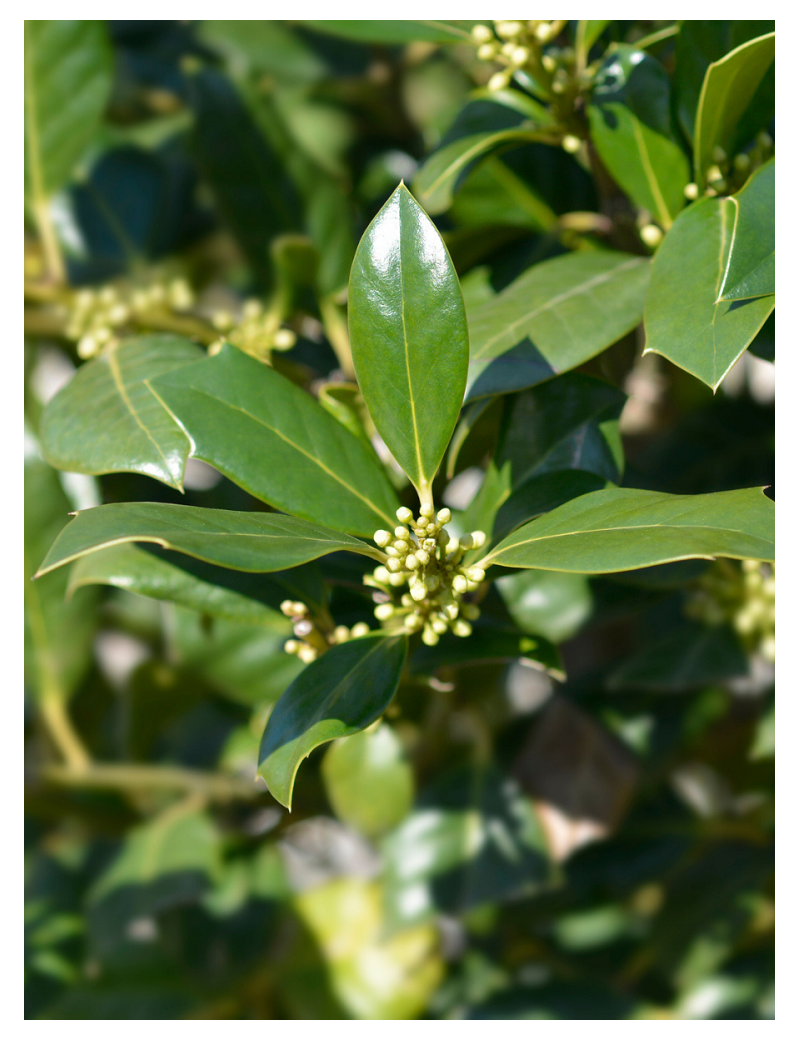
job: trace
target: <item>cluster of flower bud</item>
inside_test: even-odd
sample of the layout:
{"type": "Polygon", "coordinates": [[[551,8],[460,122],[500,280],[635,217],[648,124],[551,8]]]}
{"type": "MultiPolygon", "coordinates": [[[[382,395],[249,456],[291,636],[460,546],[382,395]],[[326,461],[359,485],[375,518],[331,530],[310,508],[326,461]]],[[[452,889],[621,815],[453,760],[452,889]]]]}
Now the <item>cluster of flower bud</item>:
{"type": "Polygon", "coordinates": [[[286,600],[281,603],[280,608],[283,614],[292,620],[294,633],[297,638],[287,640],[283,647],[286,652],[296,655],[304,663],[309,663],[330,647],[367,635],[370,631],[369,625],[361,621],[350,628],[342,625],[337,626],[330,632],[324,633],[311,621],[308,609],[302,602],[286,600]]]}
{"type": "Polygon", "coordinates": [[[221,349],[223,342],[227,341],[243,351],[261,360],[268,360],[271,350],[285,351],[291,349],[296,343],[296,334],[289,329],[280,327],[280,320],[274,312],[265,311],[263,304],[258,299],[252,298],[245,301],[238,319],[227,310],[217,310],[211,317],[211,322],[217,330],[225,335],[210,345],[209,354],[215,354],[221,349]]]}
{"type": "Polygon", "coordinates": [[[728,560],[717,561],[698,581],[698,587],[685,607],[687,615],[697,620],[714,625],[730,623],[750,651],[758,651],[763,658],[770,661],[775,660],[775,582],[774,565],[746,558],[739,569],[728,560]]]}
{"type": "Polygon", "coordinates": [[[194,304],[194,294],[185,278],[176,278],[168,281],[155,280],[145,285],[124,284],[107,285],[98,290],[86,288],[75,291],[68,306],[64,335],[78,344],[77,350],[80,357],[86,359],[96,356],[102,349],[113,342],[117,334],[134,324],[147,325],[147,315],[157,310],[182,311],[189,309],[194,304]]]}
{"type": "MultiPolygon", "coordinates": [[[[493,74],[488,83],[489,90],[498,90],[506,87],[516,71],[529,65],[533,57],[537,60],[542,46],[555,38],[563,29],[565,22],[501,20],[493,22],[492,28],[483,23],[475,25],[472,30],[473,41],[478,45],[477,55],[480,60],[502,64],[505,68],[493,74]]],[[[556,64],[554,60],[551,68],[544,67],[551,73],[556,72],[556,64]]],[[[549,59],[547,55],[542,64],[549,59]]]]}
{"type": "Polygon", "coordinates": [[[435,514],[432,505],[422,506],[417,517],[405,506],[396,511],[400,525],[392,532],[381,530],[375,532],[374,541],[387,555],[386,563],[364,578],[365,584],[374,588],[375,616],[385,624],[412,632],[421,631],[423,643],[433,646],[448,629],[461,638],[468,636],[480,612],[476,604],[463,600],[464,595],[477,590],[486,575],[480,567],[463,565],[463,557],[469,550],[480,548],[487,538],[483,532],[476,531],[455,540],[444,527],[451,519],[450,510],[445,508],[435,514]],[[406,585],[409,591],[399,592],[406,585]]]}
{"type": "MultiPolygon", "coordinates": [[[[706,182],[705,195],[711,197],[733,194],[743,186],[752,173],[774,155],[774,143],[772,137],[763,130],[757,136],[749,151],[744,151],[731,156],[720,146],[715,146],[712,153],[712,162],[706,170],[706,182]]],[[[684,187],[684,196],[692,202],[699,197],[700,191],[697,183],[691,182],[684,187]]]]}

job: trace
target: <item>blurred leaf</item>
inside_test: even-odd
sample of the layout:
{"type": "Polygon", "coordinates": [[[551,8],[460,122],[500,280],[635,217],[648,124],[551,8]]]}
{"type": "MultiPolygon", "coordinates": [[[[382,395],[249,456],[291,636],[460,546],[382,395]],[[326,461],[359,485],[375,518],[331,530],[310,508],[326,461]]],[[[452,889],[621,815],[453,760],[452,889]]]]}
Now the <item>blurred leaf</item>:
{"type": "Polygon", "coordinates": [[[749,759],[758,761],[775,757],[775,708],[774,704],[759,720],[756,728],[752,745],[749,754],[749,759]]]}
{"type": "Polygon", "coordinates": [[[248,72],[272,74],[282,82],[299,83],[314,83],[325,77],[328,71],[325,61],[289,26],[276,20],[204,20],[200,26],[200,38],[224,55],[232,67],[244,66],[248,72]]]}
{"type": "Polygon", "coordinates": [[[413,813],[384,841],[383,848],[387,866],[386,891],[388,924],[392,927],[424,921],[439,913],[456,914],[489,901],[503,901],[539,891],[551,885],[551,867],[545,853],[544,837],[528,800],[521,794],[517,785],[491,767],[460,769],[441,775],[421,796],[413,813]]]}
{"type": "Polygon", "coordinates": [[[524,987],[518,986],[496,995],[487,1002],[472,1009],[467,1017],[471,1020],[539,1020],[563,1019],[576,1020],[617,1020],[629,1018],[634,1005],[631,998],[620,994],[614,989],[599,982],[586,979],[575,979],[567,981],[554,981],[535,986],[524,987]]]}
{"type": "Polygon", "coordinates": [[[645,259],[618,252],[578,252],[536,264],[494,298],[469,313],[470,359],[467,400],[491,394],[505,393],[529,387],[585,362],[632,330],[641,320],[650,266],[645,259]]]}
{"type": "Polygon", "coordinates": [[[66,601],[67,572],[53,574],[38,582],[31,581],[38,559],[61,529],[71,506],[55,471],[33,455],[25,459],[24,475],[25,683],[39,698],[70,696],[86,674],[91,661],[91,647],[96,623],[95,608],[97,597],[95,592],[85,592],[70,602],[66,601]]]}
{"type": "Polygon", "coordinates": [[[371,537],[377,526],[395,527],[396,497],[377,457],[328,413],[310,395],[270,368],[226,343],[219,354],[199,362],[176,379],[164,378],[153,381],[153,389],[186,429],[193,442],[193,455],[207,462],[255,496],[278,508],[313,522],[322,522],[338,530],[371,537]]]}
{"type": "Polygon", "coordinates": [[[765,74],[775,59],[775,36],[773,32],[743,43],[718,61],[712,62],[706,71],[698,104],[694,133],[694,160],[695,180],[701,190],[705,187],[708,168],[712,164],[714,148],[719,147],[727,151],[730,147],[740,121],[765,74]]]}
{"type": "Polygon", "coordinates": [[[430,495],[429,489],[455,427],[462,402],[469,354],[465,311],[457,276],[439,233],[402,183],[373,221],[358,246],[351,275],[348,312],[353,359],[362,393],[379,434],[422,496],[430,495]]]}
{"type": "Polygon", "coordinates": [[[378,885],[352,878],[335,880],[308,890],[295,898],[295,907],[325,953],[334,992],[355,1018],[376,1020],[416,1018],[422,1013],[444,974],[444,966],[437,950],[438,936],[432,926],[412,927],[384,939],[382,931],[381,891],[378,885]]]}
{"type": "Polygon", "coordinates": [[[302,760],[317,746],[338,737],[346,737],[367,727],[383,713],[394,695],[404,666],[407,644],[405,636],[389,637],[382,634],[372,634],[333,647],[309,665],[285,692],[270,715],[262,740],[259,756],[259,771],[276,800],[290,809],[295,776],[302,760]]]}
{"type": "Polygon", "coordinates": [[[185,466],[191,447],[189,438],[145,381],[187,365],[203,355],[195,345],[182,337],[167,335],[148,335],[126,340],[81,367],[69,383],[46,405],[41,424],[42,445],[47,461],[60,469],[84,473],[138,472],[151,476],[172,487],[182,489],[185,466]]]}
{"type": "Polygon", "coordinates": [[[321,770],[327,795],[337,817],[371,839],[396,826],[406,815],[413,801],[414,789],[413,771],[404,756],[400,742],[388,725],[381,723],[376,731],[363,731],[333,743],[322,760],[321,770]]]}
{"type": "Polygon", "coordinates": [[[735,220],[728,263],[719,291],[720,299],[729,300],[745,299],[775,293],[775,268],[774,245],[775,212],[774,189],[775,167],[774,159],[755,172],[742,189],[731,198],[735,205],[735,220]]]}
{"type": "Polygon", "coordinates": [[[475,23],[471,21],[398,21],[388,20],[368,21],[324,21],[306,20],[304,24],[318,31],[360,42],[384,44],[403,44],[421,41],[432,43],[450,43],[470,40],[470,29],[475,23]]]}
{"type": "Polygon", "coordinates": [[[646,352],[660,353],[716,390],[724,377],[755,336],[774,308],[774,296],[767,296],[752,300],[720,301],[719,296],[734,239],[736,203],[727,198],[707,198],[696,203],[682,213],[662,244],[655,258],[645,309],[646,352]]]}
{"type": "Polygon", "coordinates": [[[655,690],[661,692],[689,692],[692,688],[722,681],[748,672],[748,660],[732,630],[727,626],[708,627],[699,625],[685,625],[658,640],[640,648],[607,678],[608,689],[621,690],[633,688],[655,690]]]}
{"type": "Polygon", "coordinates": [[[66,183],[100,127],[102,116],[111,91],[113,67],[105,22],[97,20],[58,21],[26,20],[24,38],[25,104],[25,173],[26,193],[34,207],[42,207],[66,183]]]}
{"type": "Polygon", "coordinates": [[[123,502],[107,504],[78,512],[53,545],[39,571],[42,574],[100,549],[133,541],[149,542],[199,558],[213,564],[254,572],[277,571],[318,558],[328,553],[347,549],[380,560],[382,553],[359,540],[293,517],[275,513],[248,513],[171,504],[123,502]]]}
{"type": "Polygon", "coordinates": [[[67,594],[71,595],[78,588],[96,584],[108,585],[153,598],[177,603],[210,617],[218,617],[261,625],[270,629],[277,624],[283,631],[285,618],[256,600],[198,579],[177,567],[131,545],[121,544],[99,550],[77,561],[70,571],[67,594]]]}
{"type": "Polygon", "coordinates": [[[556,644],[573,637],[592,612],[593,601],[588,580],[584,575],[552,571],[532,570],[504,576],[496,580],[496,586],[512,618],[522,631],[544,636],[556,644]]]}
{"type": "Polygon", "coordinates": [[[534,799],[551,855],[560,863],[586,843],[605,837],[619,825],[631,801],[638,778],[638,768],[632,754],[606,730],[580,709],[563,697],[555,697],[544,707],[516,761],[514,775],[527,795],[534,799]]]}
{"type": "Polygon", "coordinates": [[[610,21],[592,20],[582,20],[577,22],[575,44],[577,49],[587,56],[592,47],[610,23],[610,21]]]}
{"type": "Polygon", "coordinates": [[[607,58],[598,75],[588,110],[592,140],[602,161],[617,182],[637,205],[649,211],[660,224],[667,228],[686,203],[682,190],[690,178],[689,161],[679,144],[674,140],[670,123],[670,84],[667,74],[659,62],[636,47],[617,45],[607,58]]]}
{"type": "Polygon", "coordinates": [[[204,69],[188,77],[190,102],[195,115],[193,149],[202,174],[213,191],[219,212],[238,242],[258,279],[267,285],[273,280],[268,249],[270,241],[280,233],[300,229],[300,204],[295,190],[280,162],[258,128],[231,82],[216,70],[204,69]]]}
{"type": "Polygon", "coordinates": [[[774,503],[758,488],[691,496],[679,496],[650,491],[617,488],[594,492],[571,501],[517,530],[484,557],[484,567],[493,564],[585,573],[607,573],[682,559],[716,557],[770,559],[774,558],[774,503]]]}

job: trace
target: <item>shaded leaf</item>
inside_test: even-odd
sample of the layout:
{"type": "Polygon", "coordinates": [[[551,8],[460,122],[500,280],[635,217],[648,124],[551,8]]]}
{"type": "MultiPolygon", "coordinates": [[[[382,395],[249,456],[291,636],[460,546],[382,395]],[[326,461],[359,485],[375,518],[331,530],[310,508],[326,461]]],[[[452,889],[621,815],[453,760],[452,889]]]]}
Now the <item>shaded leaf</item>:
{"type": "Polygon", "coordinates": [[[618,252],[576,252],[535,265],[494,298],[469,313],[470,359],[467,400],[492,394],[507,393],[532,386],[585,362],[632,330],[641,320],[651,265],[645,259],[618,252]]]}
{"type": "Polygon", "coordinates": [[[384,712],[395,693],[405,661],[407,642],[405,636],[391,637],[373,634],[335,646],[309,665],[285,692],[270,715],[262,740],[259,757],[259,770],[272,794],[280,803],[290,808],[295,776],[302,760],[317,746],[335,738],[348,736],[366,728],[384,712]]]}
{"type": "Polygon", "coordinates": [[[122,544],[95,551],[77,561],[70,572],[67,594],[71,595],[76,589],[91,585],[108,585],[152,598],[177,603],[211,617],[218,617],[270,627],[278,626],[281,631],[285,631],[285,617],[261,603],[249,597],[199,579],[164,560],[130,545],[122,544]]]}
{"type": "Polygon", "coordinates": [[[646,352],[660,353],[716,390],[723,378],[751,342],[774,308],[774,297],[767,296],[752,300],[722,301],[719,297],[734,238],[736,203],[726,198],[708,198],[695,203],[679,216],[655,257],[645,309],[646,352]]]}
{"type": "Polygon", "coordinates": [[[327,796],[338,819],[369,837],[375,837],[397,825],[406,815],[413,801],[414,779],[412,768],[404,756],[402,746],[391,728],[385,724],[379,724],[377,731],[367,730],[337,741],[328,749],[322,761],[321,770],[327,796]]]}
{"type": "Polygon", "coordinates": [[[430,674],[442,668],[458,668],[481,663],[504,663],[517,660],[521,660],[561,680],[565,677],[563,666],[558,650],[548,639],[539,635],[535,638],[523,636],[511,626],[496,623],[483,616],[474,625],[472,634],[466,639],[448,635],[443,636],[435,647],[429,647],[422,644],[413,653],[409,665],[411,672],[421,674],[430,674]]]}
{"type": "Polygon", "coordinates": [[[720,300],[745,299],[775,293],[775,197],[775,165],[773,160],[756,171],[743,188],[730,199],[736,207],[732,241],[728,263],[720,290],[720,300]]]}
{"type": "Polygon", "coordinates": [[[249,71],[257,73],[269,73],[280,78],[282,82],[299,83],[313,83],[325,77],[329,73],[326,63],[291,27],[282,22],[274,20],[204,20],[199,27],[199,34],[201,38],[224,55],[232,65],[244,63],[249,71]]]}
{"type": "Polygon", "coordinates": [[[667,228],[686,203],[682,188],[690,179],[689,160],[673,137],[670,122],[670,89],[669,78],[660,63],[635,47],[618,45],[607,58],[598,75],[588,112],[592,140],[605,166],[635,204],[649,211],[658,222],[667,228]]]}
{"type": "Polygon", "coordinates": [[[108,504],[79,512],[54,543],[38,573],[43,574],[98,549],[133,541],[151,542],[218,565],[246,571],[267,572],[280,570],[315,559],[330,552],[350,550],[381,560],[383,554],[359,540],[293,517],[271,513],[248,513],[170,504],[133,502],[108,504]]]}
{"type": "Polygon", "coordinates": [[[457,422],[466,381],[469,352],[465,311],[457,276],[439,233],[402,183],[369,226],[357,249],[351,275],[349,295],[349,323],[354,364],[364,398],[377,429],[395,458],[423,496],[430,494],[430,486],[457,422]]]}
{"type": "Polygon", "coordinates": [[[705,187],[707,172],[713,161],[713,150],[718,147],[726,151],[730,148],[740,120],[756,92],[763,77],[774,61],[775,51],[775,32],[755,38],[740,45],[720,60],[710,64],[705,74],[698,105],[694,131],[694,158],[695,180],[701,190],[705,187]]]}
{"type": "Polygon", "coordinates": [[[197,363],[175,378],[167,377],[152,381],[153,389],[184,426],[193,442],[193,455],[207,462],[255,496],[281,510],[350,533],[371,536],[377,527],[395,527],[396,497],[376,455],[332,417],[311,396],[272,369],[226,344],[218,354],[197,363]]]}
{"type": "Polygon", "coordinates": [[[727,626],[708,627],[699,625],[685,625],[662,638],[642,647],[611,674],[607,681],[608,688],[614,690],[633,689],[645,689],[663,692],[688,692],[693,688],[719,682],[748,672],[747,657],[733,631],[727,626]]]}
{"type": "Polygon", "coordinates": [[[46,458],[53,465],[66,471],[94,474],[117,472],[137,472],[151,476],[172,487],[182,489],[185,466],[191,447],[189,437],[144,381],[195,362],[202,354],[198,347],[184,338],[168,335],[149,335],[126,340],[81,367],[69,383],[53,397],[44,410],[41,426],[42,447],[46,458]]]}
{"type": "Polygon", "coordinates": [[[608,573],[683,559],[716,557],[774,559],[774,503],[758,488],[689,496],[672,495],[651,491],[615,488],[590,493],[573,500],[517,530],[485,556],[483,566],[496,565],[587,573],[608,573]]]}
{"type": "Polygon", "coordinates": [[[34,206],[41,206],[63,187],[98,132],[112,86],[113,60],[105,22],[97,20],[26,20],[24,36],[25,106],[25,160],[26,192],[34,206]]]}
{"type": "Polygon", "coordinates": [[[408,21],[385,20],[370,21],[322,20],[324,21],[306,20],[303,24],[322,32],[360,42],[390,44],[403,44],[418,41],[433,43],[445,43],[470,40],[470,29],[475,23],[471,21],[408,21]]]}

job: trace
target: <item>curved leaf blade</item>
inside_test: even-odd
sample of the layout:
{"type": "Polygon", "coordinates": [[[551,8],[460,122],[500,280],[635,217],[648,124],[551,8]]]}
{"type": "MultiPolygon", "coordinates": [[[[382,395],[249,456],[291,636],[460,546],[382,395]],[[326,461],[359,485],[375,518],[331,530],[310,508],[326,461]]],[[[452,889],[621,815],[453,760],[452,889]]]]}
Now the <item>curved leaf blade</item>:
{"type": "Polygon", "coordinates": [[[694,155],[695,179],[701,191],[705,186],[708,168],[713,163],[713,151],[717,147],[727,150],[736,132],[738,124],[775,57],[775,33],[771,32],[744,43],[718,61],[711,63],[706,71],[698,104],[694,134],[694,155]]]}
{"type": "Polygon", "coordinates": [[[144,381],[197,361],[203,355],[199,348],[184,338],[168,335],[150,335],[124,341],[81,367],[69,383],[57,393],[44,410],[41,427],[42,450],[48,462],[59,469],[95,475],[116,472],[139,472],[181,490],[186,462],[191,446],[186,434],[144,381]]]}
{"type": "Polygon", "coordinates": [[[422,496],[429,495],[429,488],[457,422],[466,383],[469,353],[466,313],[456,272],[439,232],[402,183],[369,226],[357,249],[350,280],[349,301],[349,323],[354,365],[362,393],[379,434],[422,496]]]}
{"type": "Polygon", "coordinates": [[[470,360],[467,400],[525,389],[585,362],[631,331],[641,321],[651,264],[645,259],[618,252],[579,252],[560,257],[535,265],[491,300],[469,312],[470,360]]]}
{"type": "Polygon", "coordinates": [[[258,624],[287,634],[287,619],[281,614],[262,603],[247,596],[199,579],[176,566],[130,544],[123,543],[96,550],[78,559],[71,570],[67,590],[68,598],[78,588],[93,585],[104,585],[118,588],[161,601],[173,602],[196,611],[203,615],[251,624],[258,624]]]}
{"type": "Polygon", "coordinates": [[[231,569],[264,573],[289,568],[337,551],[348,550],[379,559],[383,557],[378,550],[357,539],[290,516],[268,513],[251,513],[160,503],[113,503],[78,512],[56,539],[37,573],[37,577],[99,549],[128,542],[149,542],[231,569]]]}
{"type": "Polygon", "coordinates": [[[775,293],[775,168],[774,159],[756,171],[740,191],[731,198],[736,208],[733,238],[728,264],[720,291],[720,300],[746,299],[775,293]]]}
{"type": "Polygon", "coordinates": [[[295,776],[302,760],[316,747],[335,738],[348,736],[366,728],[384,712],[397,689],[405,662],[407,647],[407,637],[374,634],[335,646],[308,666],[288,688],[278,702],[270,716],[261,742],[258,771],[277,800],[290,809],[295,776]]]}
{"type": "Polygon", "coordinates": [[[499,544],[484,559],[482,566],[499,565],[593,574],[610,573],[679,560],[716,557],[774,559],[774,503],[758,488],[689,496],[673,495],[643,490],[611,488],[584,495],[523,526],[499,544]]]}
{"type": "Polygon", "coordinates": [[[715,390],[729,370],[751,342],[774,308],[774,296],[745,300],[727,301],[719,299],[733,240],[736,205],[731,199],[707,198],[696,203],[681,213],[656,254],[645,306],[646,352],[659,353],[715,390]]]}
{"type": "Polygon", "coordinates": [[[218,354],[198,362],[182,372],[150,381],[154,391],[181,423],[193,442],[193,455],[207,462],[256,497],[285,512],[353,534],[371,536],[377,527],[396,526],[395,512],[400,504],[375,453],[326,412],[310,395],[273,370],[226,343],[218,354]]]}
{"type": "Polygon", "coordinates": [[[433,43],[452,43],[470,40],[470,29],[475,23],[471,21],[373,20],[307,20],[302,23],[318,31],[350,40],[367,43],[390,44],[403,44],[418,41],[433,43]]]}
{"type": "Polygon", "coordinates": [[[42,205],[64,186],[98,130],[111,89],[113,74],[113,58],[104,22],[96,20],[26,20],[24,32],[26,191],[34,205],[42,205]]]}

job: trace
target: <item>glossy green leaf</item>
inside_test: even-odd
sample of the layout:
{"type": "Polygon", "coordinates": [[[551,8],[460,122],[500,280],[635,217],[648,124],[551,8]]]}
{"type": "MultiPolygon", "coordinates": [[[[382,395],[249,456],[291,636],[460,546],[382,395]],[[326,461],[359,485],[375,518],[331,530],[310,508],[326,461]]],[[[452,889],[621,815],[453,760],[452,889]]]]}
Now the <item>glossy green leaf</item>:
{"type": "Polygon", "coordinates": [[[369,226],[357,249],[351,275],[349,295],[349,321],[353,359],[361,390],[378,432],[423,497],[430,496],[430,487],[457,421],[466,382],[469,353],[466,316],[456,273],[438,231],[402,183],[369,226]]]}
{"type": "Polygon", "coordinates": [[[472,634],[467,638],[445,635],[433,648],[421,644],[414,652],[409,663],[410,672],[427,675],[444,668],[449,669],[473,666],[477,664],[504,663],[520,660],[563,681],[565,676],[562,660],[557,649],[548,638],[538,635],[534,638],[519,633],[513,626],[493,620],[484,614],[474,626],[472,634]]]}
{"type": "Polygon", "coordinates": [[[660,63],[636,47],[618,45],[609,55],[599,73],[588,110],[592,141],[604,165],[635,204],[649,211],[660,224],[667,228],[686,203],[682,190],[690,178],[689,159],[673,137],[670,122],[670,85],[668,76],[660,63]]]}
{"type": "Polygon", "coordinates": [[[701,190],[705,187],[707,172],[713,161],[714,148],[728,149],[736,132],[739,121],[750,103],[762,79],[775,59],[775,36],[774,31],[744,43],[721,59],[708,66],[698,104],[694,133],[694,157],[695,179],[701,190]]]}
{"type": "Polygon", "coordinates": [[[371,426],[371,420],[357,385],[350,383],[326,383],[319,387],[318,396],[319,403],[344,426],[353,434],[368,444],[370,443],[366,427],[371,426]]]}
{"type": "Polygon", "coordinates": [[[774,503],[758,488],[689,496],[673,495],[652,491],[615,488],[594,492],[571,501],[515,531],[484,558],[484,565],[499,564],[505,566],[588,573],[610,573],[682,559],[720,557],[774,560],[774,503]]]}
{"type": "MultiPolygon", "coordinates": [[[[507,487],[497,497],[497,506],[491,534],[495,540],[503,537],[525,522],[550,511],[579,496],[604,488],[608,478],[581,468],[542,473],[527,480],[515,489],[507,487]]],[[[577,429],[570,443],[577,448],[580,436],[597,450],[596,457],[603,466],[610,460],[611,452],[598,424],[589,422],[577,429]]],[[[579,458],[584,446],[580,445],[579,458]]]]}
{"type": "Polygon", "coordinates": [[[414,792],[413,770],[403,754],[402,745],[389,725],[381,723],[376,731],[367,730],[335,742],[326,752],[320,767],[327,795],[338,819],[371,838],[386,832],[401,822],[411,808],[414,792]]]}
{"type": "Polygon", "coordinates": [[[551,867],[545,852],[545,842],[530,801],[524,797],[516,783],[493,766],[455,769],[437,778],[432,787],[422,793],[415,811],[382,844],[386,865],[386,906],[390,925],[397,927],[427,920],[438,913],[456,914],[489,901],[500,901],[544,890],[551,882],[551,867]]]}
{"type": "Polygon", "coordinates": [[[720,300],[736,300],[775,294],[775,165],[773,160],[755,172],[742,189],[730,199],[735,207],[735,217],[728,263],[720,290],[720,300]]]}
{"type": "Polygon", "coordinates": [[[359,540],[293,517],[274,513],[250,513],[170,504],[133,502],[109,504],[78,512],[55,541],[37,574],[43,574],[96,550],[126,542],[149,542],[197,557],[210,563],[245,571],[270,572],[305,563],[328,553],[346,550],[381,559],[381,552],[359,540]]]}
{"type": "Polygon", "coordinates": [[[94,585],[108,585],[159,600],[177,603],[195,610],[208,617],[218,617],[285,630],[285,617],[257,600],[199,579],[164,560],[128,544],[117,544],[92,552],[77,561],[71,570],[67,592],[69,596],[78,588],[94,585]]]}
{"type": "Polygon", "coordinates": [[[167,335],[150,335],[122,341],[119,345],[83,365],[45,408],[41,426],[42,447],[47,460],[59,469],[83,473],[137,472],[151,476],[172,487],[182,488],[185,465],[191,447],[189,438],[144,380],[184,367],[203,356],[199,348],[184,338],[167,335]]]}
{"type": "Polygon", "coordinates": [[[371,536],[377,528],[395,527],[398,502],[383,469],[372,451],[333,418],[310,395],[274,371],[226,343],[219,354],[203,360],[177,375],[151,381],[152,388],[179,420],[191,438],[193,455],[207,462],[255,496],[285,512],[353,534],[371,536]]]}
{"type": "Polygon", "coordinates": [[[582,52],[585,59],[594,44],[610,23],[609,21],[593,20],[581,20],[577,22],[575,42],[576,48],[579,52],[582,52]]]}
{"type": "Polygon", "coordinates": [[[543,636],[557,644],[575,635],[590,615],[593,607],[593,600],[588,580],[585,575],[543,570],[524,570],[517,573],[505,575],[497,580],[496,586],[512,618],[522,631],[543,636]]]}
{"type": "Polygon", "coordinates": [[[694,688],[719,682],[747,673],[749,665],[747,657],[733,631],[727,626],[685,625],[648,645],[644,645],[610,675],[607,682],[610,690],[643,689],[664,692],[687,692],[694,688]]]}
{"type": "Polygon", "coordinates": [[[728,198],[708,198],[695,203],[679,216],[655,257],[645,309],[646,352],[660,353],[716,390],[723,378],[751,342],[774,308],[774,296],[746,300],[720,301],[719,297],[734,237],[736,204],[728,198]]]}
{"type": "Polygon", "coordinates": [[[479,160],[506,147],[540,138],[534,127],[523,124],[517,128],[486,134],[477,134],[457,139],[438,149],[425,163],[415,177],[413,187],[420,201],[430,213],[437,214],[444,212],[451,206],[454,194],[459,183],[479,160]]]}
{"type": "Polygon", "coordinates": [[[361,21],[331,20],[316,21],[311,20],[302,23],[321,32],[361,42],[385,44],[403,44],[418,41],[433,43],[452,43],[470,39],[470,29],[475,22],[469,21],[429,21],[365,20],[361,21]]]}
{"type": "Polygon", "coordinates": [[[24,31],[25,112],[25,160],[26,192],[34,206],[41,206],[63,187],[99,130],[112,85],[113,59],[105,22],[96,20],[26,20],[24,31]]]}
{"type": "Polygon", "coordinates": [[[529,269],[495,297],[469,313],[470,359],[467,399],[515,391],[540,383],[553,375],[575,367],[604,350],[634,328],[641,320],[651,265],[645,259],[618,252],[581,252],[551,259],[529,269]]]}
{"type": "MultiPolygon", "coordinates": [[[[91,901],[97,902],[118,890],[153,884],[175,875],[199,875],[203,884],[221,869],[221,844],[217,830],[207,814],[190,807],[184,802],[171,807],[153,819],[131,830],[120,853],[105,873],[101,875],[91,891],[91,901]]],[[[130,917],[141,916],[142,907],[137,908],[129,890],[127,896],[131,904],[130,917]]],[[[164,904],[164,899],[156,899],[160,909],[164,904]]]]}
{"type": "Polygon", "coordinates": [[[397,688],[406,658],[407,641],[405,636],[388,637],[382,634],[373,634],[335,646],[309,665],[283,694],[270,716],[262,740],[259,757],[259,770],[273,796],[282,804],[290,808],[295,777],[301,761],[317,746],[335,738],[349,736],[367,727],[385,711],[397,688]]]}
{"type": "Polygon", "coordinates": [[[72,506],[61,485],[57,473],[32,453],[24,461],[24,526],[25,686],[41,698],[50,697],[67,698],[86,674],[91,661],[91,648],[96,624],[95,605],[97,597],[92,591],[86,591],[70,602],[66,600],[67,572],[56,573],[36,582],[31,580],[39,560],[63,526],[72,506]]]}

